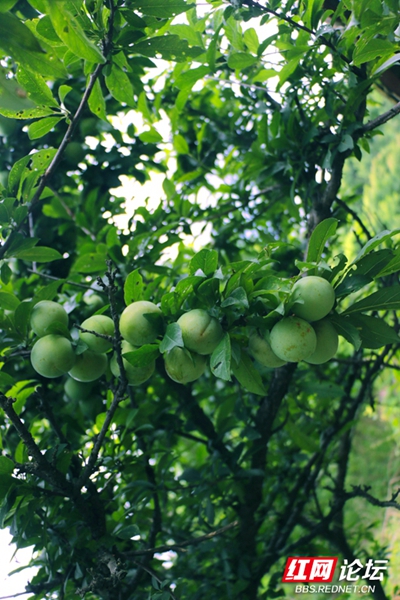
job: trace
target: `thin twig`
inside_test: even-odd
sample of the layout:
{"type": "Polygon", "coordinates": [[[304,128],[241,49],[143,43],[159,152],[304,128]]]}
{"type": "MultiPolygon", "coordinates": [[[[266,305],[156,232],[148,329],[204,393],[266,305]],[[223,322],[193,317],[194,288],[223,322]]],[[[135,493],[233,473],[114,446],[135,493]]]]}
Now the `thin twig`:
{"type": "Polygon", "coordinates": [[[139,551],[135,551],[127,553],[126,556],[136,556],[149,554],[162,553],[170,551],[179,551],[186,547],[200,544],[204,541],[212,539],[217,536],[221,535],[234,528],[238,527],[240,521],[236,520],[231,523],[214,531],[204,535],[194,538],[190,539],[178,544],[164,545],[159,547],[147,549],[139,551]]]}

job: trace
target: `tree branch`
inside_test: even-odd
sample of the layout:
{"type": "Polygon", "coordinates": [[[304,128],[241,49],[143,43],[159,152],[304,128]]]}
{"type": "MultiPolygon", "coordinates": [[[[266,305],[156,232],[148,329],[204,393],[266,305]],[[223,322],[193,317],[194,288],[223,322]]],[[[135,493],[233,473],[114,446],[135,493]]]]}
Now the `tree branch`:
{"type": "Polygon", "coordinates": [[[73,497],[73,488],[65,479],[59,471],[49,463],[45,456],[41,452],[28,429],[16,413],[13,407],[14,399],[8,397],[0,392],[0,405],[16,429],[20,438],[26,447],[28,453],[35,461],[30,471],[35,474],[42,477],[54,486],[54,488],[60,490],[66,497],[73,497]]]}
{"type": "Polygon", "coordinates": [[[400,493],[400,488],[392,494],[391,500],[382,501],[373,496],[369,492],[372,486],[360,486],[352,485],[353,491],[351,492],[345,492],[344,495],[346,500],[351,499],[357,497],[361,497],[365,499],[372,505],[385,508],[395,508],[396,510],[400,510],[400,504],[396,500],[400,493]]]}
{"type": "Polygon", "coordinates": [[[366,123],[362,128],[362,132],[365,133],[371,131],[385,123],[396,116],[400,113],[400,101],[390,109],[386,112],[374,119],[366,123]]]}

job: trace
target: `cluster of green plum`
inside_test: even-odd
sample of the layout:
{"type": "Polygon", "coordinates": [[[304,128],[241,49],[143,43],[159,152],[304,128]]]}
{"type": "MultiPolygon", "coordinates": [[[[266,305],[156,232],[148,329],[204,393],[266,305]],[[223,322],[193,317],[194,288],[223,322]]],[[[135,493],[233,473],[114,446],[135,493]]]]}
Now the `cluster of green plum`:
{"type": "Polygon", "coordinates": [[[308,276],[297,281],[293,287],[292,297],[293,305],[291,309],[292,315],[283,318],[275,324],[271,331],[262,336],[257,333],[252,334],[249,341],[249,353],[262,365],[273,368],[281,366],[287,362],[296,362],[303,361],[313,364],[321,364],[326,362],[334,356],[338,347],[338,335],[330,320],[326,318],[333,307],[335,302],[335,293],[333,288],[327,280],[317,276],[308,276]]]}
{"type": "MultiPolygon", "coordinates": [[[[33,307],[30,321],[32,330],[39,338],[35,343],[31,352],[31,362],[34,369],[41,375],[47,378],[56,378],[67,373],[76,381],[85,383],[97,380],[105,373],[109,365],[112,373],[118,377],[120,372],[115,352],[108,362],[108,353],[113,349],[113,338],[115,330],[113,319],[104,315],[94,315],[83,321],[80,327],[79,338],[85,345],[79,353],[75,351],[73,345],[68,337],[68,316],[64,308],[56,302],[50,301],[41,301],[33,307]]],[[[137,385],[147,380],[152,374],[155,367],[154,363],[142,368],[135,368],[128,361],[124,360],[127,377],[130,384],[137,385]]],[[[124,312],[121,316],[121,331],[123,335],[122,350],[123,354],[137,349],[127,341],[124,335],[125,331],[130,332],[131,328],[124,312]]],[[[141,342],[140,331],[132,338],[140,345],[148,341],[141,342]]]]}
{"type": "MultiPolygon", "coordinates": [[[[321,364],[331,359],[337,351],[338,335],[333,325],[326,317],[335,304],[335,293],[330,283],[321,277],[310,276],[298,280],[293,287],[291,315],[278,321],[271,330],[261,335],[254,331],[249,338],[248,351],[260,364],[275,369],[287,362],[305,361],[312,364],[321,364]]],[[[93,382],[104,374],[109,366],[112,374],[118,378],[121,372],[115,351],[108,362],[108,354],[112,351],[115,330],[113,319],[103,315],[93,315],[81,323],[79,334],[81,343],[79,351],[75,350],[68,336],[68,316],[62,305],[52,301],[42,301],[34,306],[31,316],[31,326],[38,339],[32,348],[31,361],[33,368],[41,375],[48,378],[55,378],[68,373],[74,381],[85,383],[93,382]]],[[[169,378],[184,385],[197,379],[206,371],[207,356],[212,354],[222,339],[224,332],[218,320],[203,309],[193,309],[183,314],[177,321],[181,331],[184,347],[176,346],[164,354],[165,369],[169,378]]],[[[155,370],[155,360],[141,367],[134,366],[123,356],[147,344],[155,342],[160,333],[161,309],[151,301],[135,301],[126,307],[120,317],[119,326],[122,338],[122,360],[129,385],[139,385],[149,379],[155,370]]]]}

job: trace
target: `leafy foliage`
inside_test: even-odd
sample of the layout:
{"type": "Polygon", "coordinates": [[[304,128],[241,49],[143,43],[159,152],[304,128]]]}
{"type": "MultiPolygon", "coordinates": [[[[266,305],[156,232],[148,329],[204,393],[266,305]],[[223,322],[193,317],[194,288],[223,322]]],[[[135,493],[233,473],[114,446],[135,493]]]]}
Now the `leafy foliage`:
{"type": "MultiPolygon", "coordinates": [[[[375,381],[385,368],[398,368],[399,230],[383,228],[370,233],[341,188],[344,165],[352,157],[360,159],[376,129],[399,112],[398,106],[370,119],[367,101],[378,78],[395,64],[399,57],[397,0],[374,2],[271,1],[266,7],[252,0],[228,4],[213,2],[202,9],[183,0],[18,0],[0,0],[0,226],[0,314],[2,367],[0,371],[0,524],[10,529],[17,546],[35,546],[32,564],[38,569],[28,588],[34,599],[80,595],[87,598],[238,599],[272,598],[286,595],[280,584],[285,558],[292,553],[351,556],[361,552],[385,554],[371,539],[367,550],[361,544],[363,529],[347,531],[344,522],[354,495],[346,480],[352,433],[373,395],[375,381]],[[329,317],[342,338],[337,357],[320,366],[292,362],[275,370],[256,363],[248,352],[249,335],[257,330],[266,336],[276,322],[293,313],[292,287],[299,277],[313,275],[327,279],[335,289],[336,303],[329,317]],[[69,328],[51,332],[69,336],[78,356],[88,349],[79,339],[78,327],[91,314],[105,314],[113,318],[116,330],[113,343],[120,376],[108,369],[102,378],[68,392],[68,377],[49,379],[37,374],[28,359],[35,340],[30,324],[31,310],[40,300],[56,300],[69,314],[69,328]],[[168,377],[162,357],[185,344],[177,321],[184,312],[201,308],[220,321],[224,332],[201,378],[182,386],[168,377]],[[144,299],[160,306],[164,320],[158,338],[122,355],[118,325],[124,306],[144,299]],[[122,359],[136,369],[156,363],[155,373],[143,384],[128,387],[122,359]],[[163,183],[145,201],[127,201],[124,184],[133,196],[157,179],[163,183]],[[341,247],[356,218],[359,226],[357,251],[341,247]],[[206,245],[194,239],[206,231],[206,245]]],[[[379,582],[376,598],[387,597],[379,582]]]]}

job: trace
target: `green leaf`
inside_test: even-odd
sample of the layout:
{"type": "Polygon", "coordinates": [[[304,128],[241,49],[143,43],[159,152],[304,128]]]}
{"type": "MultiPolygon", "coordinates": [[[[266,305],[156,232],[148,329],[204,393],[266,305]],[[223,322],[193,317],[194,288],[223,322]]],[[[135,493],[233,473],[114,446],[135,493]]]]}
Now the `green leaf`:
{"type": "Polygon", "coordinates": [[[229,55],[227,62],[229,67],[233,69],[237,69],[241,70],[251,66],[257,62],[257,58],[256,58],[249,54],[242,52],[237,52],[229,55]]]}
{"type": "Polygon", "coordinates": [[[361,314],[354,314],[351,318],[351,324],[356,327],[359,332],[363,347],[372,349],[376,349],[389,344],[396,343],[400,343],[400,338],[396,331],[391,327],[382,319],[378,317],[374,317],[361,314]]]}
{"type": "Polygon", "coordinates": [[[0,308],[1,308],[5,310],[14,310],[19,306],[20,302],[16,296],[8,292],[0,291],[0,308]]]}
{"type": "Polygon", "coordinates": [[[28,135],[30,139],[37,139],[44,136],[52,130],[64,118],[58,117],[48,117],[32,123],[28,127],[28,135]]]}
{"type": "Polygon", "coordinates": [[[158,143],[163,141],[163,139],[159,132],[153,127],[152,126],[149,130],[142,133],[138,136],[141,141],[145,143],[158,143]]]}
{"type": "Polygon", "coordinates": [[[118,538],[125,540],[128,540],[140,534],[140,531],[137,525],[126,525],[128,526],[124,526],[118,530],[115,534],[118,538]]]}
{"type": "Polygon", "coordinates": [[[28,324],[29,324],[32,307],[32,301],[22,301],[19,305],[15,311],[15,322],[16,328],[19,333],[22,337],[26,336],[28,332],[28,324]]]}
{"type": "Polygon", "coordinates": [[[114,64],[112,64],[110,73],[105,78],[106,86],[113,97],[120,102],[126,103],[129,106],[134,107],[135,103],[133,95],[133,90],[132,85],[127,74],[114,64]]]}
{"type": "Polygon", "coordinates": [[[400,285],[396,285],[384,288],[357,302],[345,310],[341,315],[347,315],[356,312],[361,312],[375,310],[395,310],[400,309],[400,285]]]}
{"type": "Polygon", "coordinates": [[[310,237],[307,255],[307,262],[317,262],[320,260],[326,244],[327,240],[335,234],[338,224],[338,220],[334,218],[329,218],[320,222],[315,228],[310,237]]]}
{"type": "Polygon", "coordinates": [[[344,134],[338,147],[338,151],[340,152],[344,152],[348,150],[350,150],[354,148],[354,141],[352,137],[348,134],[344,134]]]}
{"type": "Polygon", "coordinates": [[[66,76],[67,74],[60,60],[44,52],[35,36],[28,27],[24,24],[13,13],[4,13],[0,20],[0,46],[19,64],[41,75],[53,78],[66,76]]]}
{"type": "MultiPolygon", "coordinates": [[[[392,261],[393,255],[393,250],[385,248],[383,249],[377,250],[366,255],[359,260],[356,265],[356,269],[355,273],[358,275],[366,275],[369,277],[374,278],[377,276],[381,276],[380,274],[385,267],[392,261]]],[[[350,274],[355,272],[351,271],[350,274]]]]}
{"type": "Polygon", "coordinates": [[[378,277],[381,277],[386,276],[399,271],[400,269],[400,249],[398,249],[393,257],[382,270],[378,272],[378,277]]]}
{"type": "Polygon", "coordinates": [[[386,60],[375,69],[374,68],[372,72],[375,76],[379,75],[391,67],[391,66],[400,62],[400,53],[396,53],[388,59],[386,60]]]}
{"type": "Polygon", "coordinates": [[[0,13],[3,13],[8,11],[13,8],[13,7],[17,2],[19,0],[0,0],[0,13]]]}
{"type": "Polygon", "coordinates": [[[376,247],[382,243],[388,240],[395,235],[400,234],[400,228],[395,230],[384,230],[374,237],[368,241],[365,245],[359,252],[356,257],[351,264],[352,265],[356,264],[360,259],[372,251],[376,247]]]}
{"type": "Polygon", "coordinates": [[[64,279],[60,279],[52,282],[38,290],[34,297],[34,301],[50,300],[54,300],[56,298],[59,288],[65,281],[64,279]]]}
{"type": "Polygon", "coordinates": [[[130,272],[125,281],[124,288],[124,298],[126,306],[129,306],[130,304],[143,298],[143,290],[144,288],[143,283],[143,279],[138,269],[130,272]]]}
{"type": "Polygon", "coordinates": [[[159,0],[136,0],[132,3],[135,9],[139,9],[144,15],[154,16],[158,18],[170,18],[187,11],[195,6],[195,4],[190,4],[183,0],[169,0],[163,2],[159,0]]]}
{"type": "Polygon", "coordinates": [[[3,391],[7,388],[12,386],[14,383],[14,377],[13,377],[7,373],[0,371],[0,389],[3,391]]]}
{"type": "MultiPolygon", "coordinates": [[[[71,86],[67,85],[61,85],[58,90],[58,93],[60,100],[61,103],[64,103],[65,98],[73,89],[71,86]]],[[[96,84],[98,81],[99,80],[96,80],[96,84]]],[[[90,99],[89,97],[89,101],[90,103],[90,99]]]]}
{"type": "Polygon", "coordinates": [[[163,59],[179,62],[183,62],[190,58],[195,58],[205,51],[201,48],[196,46],[194,47],[190,47],[187,41],[179,38],[179,36],[166,34],[158,37],[149,38],[134,45],[133,48],[133,52],[150,57],[155,57],[159,53],[163,59]]]}
{"type": "Polygon", "coordinates": [[[210,73],[210,69],[205,66],[201,66],[180,74],[175,81],[175,85],[181,90],[191,90],[195,83],[199,80],[203,78],[210,73]]]}
{"type": "Polygon", "coordinates": [[[53,262],[51,261],[62,259],[62,255],[56,250],[49,247],[39,246],[33,248],[15,252],[13,256],[22,260],[42,263],[53,262]]]}
{"type": "Polygon", "coordinates": [[[35,104],[28,97],[27,93],[15,79],[10,79],[6,77],[6,72],[4,69],[0,69],[0,113],[6,116],[15,117],[15,112],[27,110],[35,107],[35,104]]]}
{"type": "Polygon", "coordinates": [[[56,33],[65,44],[75,55],[92,63],[98,63],[103,64],[107,61],[99,49],[85,34],[77,19],[63,6],[63,0],[47,0],[46,4],[47,8],[47,13],[50,17],[56,33]]]}
{"type": "Polygon", "coordinates": [[[240,286],[235,289],[232,292],[221,304],[221,308],[222,307],[234,306],[240,308],[248,308],[249,306],[248,298],[245,289],[240,286]]]}
{"type": "Polygon", "coordinates": [[[346,296],[360,289],[372,281],[371,277],[364,275],[360,275],[352,273],[347,275],[337,288],[335,288],[335,294],[336,298],[346,296]]]}
{"type": "Polygon", "coordinates": [[[102,91],[101,86],[99,79],[97,79],[94,85],[88,100],[88,106],[92,113],[102,120],[107,121],[106,104],[102,91]]]}
{"type": "Polygon", "coordinates": [[[222,339],[211,355],[210,360],[210,368],[212,373],[217,377],[226,381],[231,381],[231,360],[232,356],[231,349],[230,337],[228,333],[225,333],[222,339]]]}
{"type": "Polygon", "coordinates": [[[336,314],[333,314],[329,317],[336,330],[338,334],[342,336],[358,350],[361,346],[361,338],[359,332],[356,327],[352,324],[351,319],[352,318],[336,314]]]}
{"type": "Polygon", "coordinates": [[[123,358],[127,360],[130,364],[136,368],[144,367],[150,364],[156,360],[159,355],[159,349],[158,345],[154,344],[145,344],[138,349],[134,351],[128,352],[122,354],[123,358]]]}
{"type": "Polygon", "coordinates": [[[194,256],[190,262],[189,267],[189,271],[192,276],[200,269],[206,276],[211,275],[215,272],[218,267],[218,252],[214,250],[207,249],[203,249],[194,256]]]}
{"type": "Polygon", "coordinates": [[[59,106],[45,80],[40,74],[28,70],[20,66],[17,71],[17,79],[19,83],[26,91],[29,98],[37,104],[41,104],[52,107],[59,108],[59,106]]]}
{"type": "Polygon", "coordinates": [[[165,334],[159,348],[160,352],[164,353],[169,351],[176,346],[183,348],[184,344],[181,329],[178,323],[170,323],[167,327],[165,334]]]}
{"type": "Polygon", "coordinates": [[[238,365],[236,365],[235,361],[232,361],[232,372],[240,384],[247,390],[258,395],[265,395],[266,391],[262,382],[261,376],[254,366],[250,357],[243,351],[238,365]]]}
{"type": "Polygon", "coordinates": [[[358,43],[355,47],[353,55],[353,61],[354,65],[358,66],[362,64],[373,60],[378,57],[384,57],[393,53],[393,43],[386,39],[373,38],[365,42],[367,43],[358,43]]]}
{"type": "Polygon", "coordinates": [[[186,140],[182,135],[178,134],[173,137],[173,146],[177,153],[180,154],[189,154],[189,148],[188,144],[186,140]]]}
{"type": "Polygon", "coordinates": [[[106,257],[104,254],[92,253],[86,253],[79,257],[73,266],[72,270],[77,272],[84,273],[93,273],[104,272],[106,269],[106,257]]]}
{"type": "Polygon", "coordinates": [[[257,54],[260,45],[258,36],[256,31],[253,27],[249,27],[251,28],[246,29],[243,36],[244,42],[247,47],[252,54],[257,54]]]}
{"type": "Polygon", "coordinates": [[[12,474],[12,473],[14,469],[14,464],[12,460],[6,457],[2,456],[0,456],[0,475],[3,475],[12,474]]]}
{"type": "Polygon", "coordinates": [[[293,442],[301,449],[311,453],[318,451],[319,445],[317,441],[313,439],[310,435],[298,427],[292,422],[288,421],[285,428],[293,442]]]}

